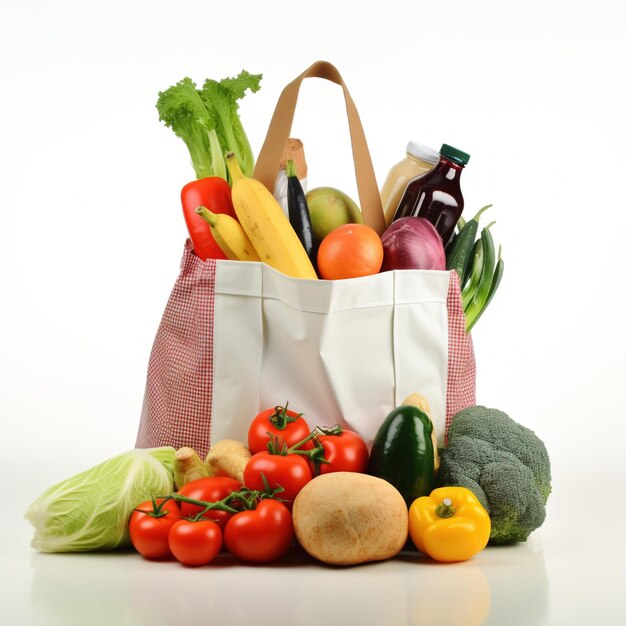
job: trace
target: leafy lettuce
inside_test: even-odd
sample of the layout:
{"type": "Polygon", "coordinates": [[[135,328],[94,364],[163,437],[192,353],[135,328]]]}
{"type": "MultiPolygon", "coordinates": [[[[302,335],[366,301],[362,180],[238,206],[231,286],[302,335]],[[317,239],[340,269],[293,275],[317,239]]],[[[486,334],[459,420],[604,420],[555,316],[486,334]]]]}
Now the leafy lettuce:
{"type": "Polygon", "coordinates": [[[243,69],[237,77],[224,79],[217,81],[209,79],[205,80],[200,90],[188,76],[158,95],[157,106],[159,118],[179,136],[187,146],[197,178],[216,176],[229,180],[224,155],[229,152],[235,153],[243,173],[247,176],[252,176],[255,161],[253,152],[239,116],[239,102],[245,95],[247,91],[256,92],[260,89],[261,74],[253,75],[243,69]]]}

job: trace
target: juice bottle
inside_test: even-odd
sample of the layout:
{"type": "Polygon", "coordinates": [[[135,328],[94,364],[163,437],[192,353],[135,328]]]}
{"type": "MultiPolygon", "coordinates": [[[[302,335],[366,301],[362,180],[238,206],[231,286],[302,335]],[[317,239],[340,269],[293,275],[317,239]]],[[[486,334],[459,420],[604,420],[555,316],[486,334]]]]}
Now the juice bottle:
{"type": "Polygon", "coordinates": [[[415,142],[409,141],[406,148],[406,155],[404,159],[394,165],[389,172],[381,190],[381,197],[386,223],[388,226],[393,219],[404,191],[411,180],[432,170],[439,159],[439,153],[433,149],[415,142]]]}
{"type": "Polygon", "coordinates": [[[470,155],[447,144],[443,144],[440,151],[440,159],[438,164],[428,173],[411,181],[407,187],[400,201],[394,220],[408,216],[418,216],[428,219],[435,227],[441,236],[445,247],[451,238],[456,224],[462,213],[464,202],[460,186],[460,177],[464,167],[469,161],[470,155]]]}

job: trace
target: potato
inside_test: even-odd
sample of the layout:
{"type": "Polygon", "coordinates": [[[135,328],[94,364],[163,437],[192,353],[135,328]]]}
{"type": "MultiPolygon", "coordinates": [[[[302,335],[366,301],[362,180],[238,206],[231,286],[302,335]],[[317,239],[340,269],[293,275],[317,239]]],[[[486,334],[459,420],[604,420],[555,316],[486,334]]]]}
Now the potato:
{"type": "Polygon", "coordinates": [[[296,497],[293,507],[293,520],[296,537],[306,552],[315,558],[328,564],[347,565],[388,559],[396,555],[404,546],[408,537],[408,514],[405,501],[397,489],[385,480],[364,474],[348,472],[337,472],[320,475],[309,482],[296,497]]]}

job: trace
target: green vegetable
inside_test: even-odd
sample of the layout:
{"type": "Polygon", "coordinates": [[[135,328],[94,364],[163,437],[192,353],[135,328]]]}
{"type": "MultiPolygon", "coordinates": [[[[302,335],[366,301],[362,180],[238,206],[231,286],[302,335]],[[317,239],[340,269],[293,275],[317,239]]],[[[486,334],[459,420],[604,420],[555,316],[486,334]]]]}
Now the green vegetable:
{"type": "Polygon", "coordinates": [[[470,262],[471,272],[467,272],[462,283],[462,300],[465,312],[468,305],[472,300],[479,284],[482,271],[483,260],[482,241],[479,237],[474,243],[470,257],[470,262]]]}
{"type": "Polygon", "coordinates": [[[504,267],[501,246],[498,251],[498,259],[496,264],[495,248],[490,229],[494,222],[483,228],[479,237],[477,237],[480,216],[488,208],[493,205],[487,205],[479,210],[475,216],[467,222],[459,220],[456,227],[458,231],[446,250],[446,266],[448,270],[455,270],[459,276],[462,291],[461,295],[466,321],[466,332],[470,332],[493,298],[502,278],[504,267]]]}
{"type": "Polygon", "coordinates": [[[168,89],[159,93],[157,105],[160,120],[173,130],[176,135],[182,139],[188,148],[196,175],[198,179],[216,176],[226,179],[227,175],[223,152],[217,133],[217,121],[213,111],[207,109],[194,83],[190,78],[186,77],[168,89]]]}
{"type": "Polygon", "coordinates": [[[255,162],[254,155],[238,114],[238,101],[243,98],[248,89],[254,93],[260,89],[260,82],[262,75],[252,75],[244,70],[235,78],[226,78],[219,82],[208,79],[204,82],[200,95],[208,110],[213,110],[217,121],[217,130],[223,154],[234,152],[244,175],[250,177],[253,173],[255,162]]]}
{"type": "Polygon", "coordinates": [[[371,451],[368,468],[369,474],[383,479],[394,485],[404,498],[409,507],[417,497],[431,494],[434,477],[434,460],[435,456],[432,436],[433,424],[426,412],[415,406],[404,404],[391,411],[382,424],[375,437],[371,451]]]}
{"type": "Polygon", "coordinates": [[[458,220],[454,230],[453,235],[445,249],[446,253],[450,250],[452,250],[455,244],[455,240],[457,239],[460,232],[466,223],[465,219],[461,216],[458,220]]]}
{"type": "Polygon", "coordinates": [[[149,449],[135,449],[125,452],[51,487],[32,503],[24,516],[33,526],[35,530],[31,545],[37,550],[44,552],[64,552],[109,550],[129,546],[128,521],[135,507],[154,496],[171,494],[174,487],[173,482],[174,448],[164,447],[149,449]]]}
{"type": "Polygon", "coordinates": [[[501,245],[498,252],[498,261],[493,276],[488,296],[483,306],[475,315],[471,321],[467,326],[467,332],[469,333],[491,301],[501,281],[504,268],[504,264],[501,253],[501,245]]]}
{"type": "Polygon", "coordinates": [[[236,77],[218,81],[207,79],[200,90],[190,78],[185,78],[166,90],[159,93],[157,103],[158,117],[186,143],[198,179],[213,176],[218,176],[228,180],[228,176],[224,155],[229,152],[235,153],[243,173],[247,176],[251,176],[254,168],[254,155],[238,114],[238,101],[244,97],[247,90],[254,92],[259,91],[262,75],[252,75],[244,70],[236,77]]]}
{"type": "Polygon", "coordinates": [[[488,295],[492,280],[495,267],[495,249],[492,236],[489,229],[496,222],[492,222],[483,228],[481,233],[482,251],[482,263],[481,276],[473,298],[468,304],[466,311],[466,316],[470,319],[474,314],[480,310],[488,295]]]}
{"type": "Polygon", "coordinates": [[[446,249],[446,269],[456,271],[459,277],[460,283],[464,284],[464,278],[470,264],[471,254],[477,235],[480,217],[484,211],[493,205],[486,205],[478,211],[474,217],[463,225],[451,243],[446,249]]]}
{"type": "Polygon", "coordinates": [[[448,432],[448,445],[441,453],[441,463],[436,482],[441,486],[462,486],[471,490],[490,514],[492,525],[490,542],[494,544],[505,544],[526,540],[532,531],[540,527],[546,518],[545,506],[551,490],[551,471],[549,458],[545,445],[532,431],[517,423],[502,411],[481,406],[473,406],[459,412],[454,416],[448,432]]]}
{"type": "MultiPolygon", "coordinates": [[[[483,228],[480,239],[482,247],[482,266],[480,272],[480,279],[473,286],[474,293],[463,302],[466,319],[466,331],[469,332],[485,309],[493,296],[495,290],[491,290],[494,283],[494,273],[496,264],[494,243],[490,231],[490,227],[496,222],[492,222],[483,228]]],[[[500,281],[503,269],[503,264],[500,264],[498,280],[497,283],[500,281]]],[[[474,264],[477,260],[474,258],[474,264]]]]}

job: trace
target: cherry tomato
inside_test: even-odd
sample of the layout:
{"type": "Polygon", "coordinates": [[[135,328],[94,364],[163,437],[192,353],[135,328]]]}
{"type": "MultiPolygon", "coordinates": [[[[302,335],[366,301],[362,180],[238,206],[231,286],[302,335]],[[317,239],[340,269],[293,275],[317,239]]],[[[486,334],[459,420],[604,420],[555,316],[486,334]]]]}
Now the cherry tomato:
{"type": "MultiPolygon", "coordinates": [[[[270,434],[280,438],[290,447],[306,438],[310,432],[308,424],[300,414],[281,406],[276,407],[260,412],[252,421],[248,433],[248,446],[252,454],[263,451],[267,451],[267,444],[270,439],[270,434]]],[[[308,441],[302,449],[310,449],[313,444],[308,441]]]]}
{"type": "MultiPolygon", "coordinates": [[[[163,505],[164,514],[155,518],[152,500],[140,504],[132,514],[129,523],[129,531],[131,543],[140,554],[146,558],[153,559],[165,558],[171,555],[168,540],[169,531],[174,524],[181,519],[180,510],[174,501],[170,500],[163,505]]],[[[158,499],[157,505],[161,503],[164,499],[158,499]]]]}
{"type": "Polygon", "coordinates": [[[274,561],[280,558],[287,552],[293,541],[294,533],[291,513],[285,505],[277,500],[265,499],[260,502],[255,510],[243,511],[234,515],[228,522],[224,531],[224,541],[227,548],[232,554],[245,561],[257,563],[264,563],[274,561]]]}
{"type": "Polygon", "coordinates": [[[172,526],[169,533],[169,546],[172,553],[177,560],[186,565],[193,566],[199,566],[207,564],[215,558],[222,547],[223,537],[221,529],[215,522],[208,520],[193,521],[181,519],[172,526]]]}
{"type": "Polygon", "coordinates": [[[311,480],[313,475],[309,464],[304,457],[296,454],[281,455],[260,452],[253,455],[248,462],[244,470],[244,483],[248,488],[256,490],[264,490],[263,475],[267,479],[270,489],[281,487],[285,490],[277,494],[279,498],[292,502],[301,489],[311,480]]]}
{"type": "MultiPolygon", "coordinates": [[[[176,492],[189,498],[209,502],[216,502],[221,500],[232,492],[240,489],[241,485],[237,480],[229,477],[208,477],[192,480],[176,492]]],[[[226,511],[212,510],[203,515],[203,519],[207,519],[223,525],[232,514],[226,511]]],[[[181,511],[183,517],[194,517],[204,510],[202,506],[184,502],[180,502],[181,511]]]]}
{"type": "Polygon", "coordinates": [[[346,430],[342,430],[341,434],[337,435],[320,435],[318,438],[322,444],[324,449],[324,458],[329,463],[320,463],[320,474],[343,471],[366,473],[369,457],[369,451],[366,443],[359,435],[352,431],[346,430]]]}

